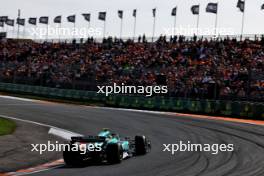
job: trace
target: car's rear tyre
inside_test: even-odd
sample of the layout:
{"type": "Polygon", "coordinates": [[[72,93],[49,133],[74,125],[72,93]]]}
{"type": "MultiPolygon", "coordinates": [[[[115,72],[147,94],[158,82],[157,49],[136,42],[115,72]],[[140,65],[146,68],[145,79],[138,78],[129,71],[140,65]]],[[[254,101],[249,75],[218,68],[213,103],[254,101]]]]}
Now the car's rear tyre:
{"type": "Polygon", "coordinates": [[[83,157],[80,153],[79,151],[74,151],[70,150],[70,151],[67,150],[63,152],[63,158],[66,165],[75,167],[79,167],[83,165],[84,165],[83,157]]]}
{"type": "Polygon", "coordinates": [[[109,164],[113,164],[120,163],[123,157],[123,154],[122,147],[119,143],[116,143],[112,144],[108,144],[106,149],[106,153],[107,161],[109,164]]]}
{"type": "Polygon", "coordinates": [[[148,147],[147,141],[145,136],[135,136],[135,151],[136,155],[145,155],[147,153],[148,147]]]}

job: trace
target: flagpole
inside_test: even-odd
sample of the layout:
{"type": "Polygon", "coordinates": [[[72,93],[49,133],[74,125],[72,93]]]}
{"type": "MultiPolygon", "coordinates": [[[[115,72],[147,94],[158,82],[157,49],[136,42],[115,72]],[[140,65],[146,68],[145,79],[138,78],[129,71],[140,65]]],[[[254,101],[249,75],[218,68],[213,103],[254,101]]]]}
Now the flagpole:
{"type": "Polygon", "coordinates": [[[87,34],[87,38],[91,37],[90,36],[89,34],[90,26],[90,21],[88,21],[88,27],[87,34]]]}
{"type": "Polygon", "coordinates": [[[199,33],[199,28],[200,14],[200,3],[199,6],[199,12],[197,18],[197,27],[196,25],[197,29],[197,34],[196,34],[198,37],[199,33]]]}
{"type": "Polygon", "coordinates": [[[48,39],[49,31],[48,33],[49,27],[47,23],[46,30],[47,30],[46,35],[46,41],[48,41],[48,39]]]}
{"type": "Polygon", "coordinates": [[[76,18],[74,21],[74,32],[73,39],[77,38],[76,37],[76,18]]]}
{"type": "Polygon", "coordinates": [[[103,38],[105,38],[106,26],[106,18],[104,21],[104,25],[103,38]]]}
{"type": "MultiPolygon", "coordinates": [[[[155,29],[156,23],[156,10],[155,13],[153,23],[153,29],[152,38],[152,42],[154,42],[155,29]]],[[[155,7],[155,9],[156,9],[156,8],[155,7]]]]}
{"type": "MultiPolygon", "coordinates": [[[[17,33],[17,39],[19,39],[20,27],[19,23],[18,25],[17,23],[18,28],[17,33]]],[[[18,18],[20,18],[20,13],[21,13],[20,9],[18,9],[18,18]]]]}
{"type": "Polygon", "coordinates": [[[135,38],[136,28],[136,17],[138,16],[135,16],[134,23],[133,36],[133,42],[135,38]]]}
{"type": "Polygon", "coordinates": [[[13,36],[15,39],[15,24],[13,27],[13,36]]]}
{"type": "MultiPolygon", "coordinates": [[[[10,26],[6,24],[4,31],[5,29],[4,33],[5,31],[7,38],[8,36],[8,26],[10,26]]],[[[14,38],[16,37],[14,36],[13,36],[14,38]]],[[[6,22],[5,21],[5,23],[6,23],[6,22]]]]}
{"type": "Polygon", "coordinates": [[[242,16],[242,21],[241,34],[241,41],[243,39],[244,27],[244,23],[245,11],[246,7],[245,9],[246,1],[247,0],[244,0],[244,8],[242,16]]]}
{"type": "Polygon", "coordinates": [[[58,26],[59,31],[58,32],[59,42],[60,44],[60,36],[61,38],[60,33],[61,25],[61,21],[58,26]]]}
{"type": "Polygon", "coordinates": [[[35,26],[34,39],[35,41],[36,39],[36,35],[37,23],[35,26]]]}
{"type": "Polygon", "coordinates": [[[6,35],[8,38],[9,33],[8,32],[8,25],[6,28],[6,35]]]}
{"type": "Polygon", "coordinates": [[[122,34],[123,22],[123,17],[121,18],[120,31],[120,40],[122,38],[122,34]]]}
{"type": "Polygon", "coordinates": [[[218,12],[219,2],[217,2],[217,11],[215,19],[215,38],[217,35],[217,28],[218,16],[218,12]]]}
{"type": "MultiPolygon", "coordinates": [[[[173,33],[175,37],[176,35],[176,22],[177,14],[175,14],[174,20],[174,24],[173,33]]],[[[176,11],[176,13],[177,13],[177,12],[176,11]]]]}
{"type": "Polygon", "coordinates": [[[23,37],[25,40],[25,25],[24,23],[23,30],[23,37]]]}
{"type": "Polygon", "coordinates": [[[3,27],[3,32],[6,32],[6,26],[5,28],[6,25],[4,21],[3,24],[4,22],[3,27]]]}

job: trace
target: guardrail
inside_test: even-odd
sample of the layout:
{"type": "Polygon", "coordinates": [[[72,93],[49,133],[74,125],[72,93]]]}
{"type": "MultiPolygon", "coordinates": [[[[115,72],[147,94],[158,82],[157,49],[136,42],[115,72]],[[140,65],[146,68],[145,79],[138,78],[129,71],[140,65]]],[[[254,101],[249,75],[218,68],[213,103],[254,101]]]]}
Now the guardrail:
{"type": "Polygon", "coordinates": [[[37,96],[55,99],[71,100],[83,102],[95,102],[102,103],[107,106],[110,106],[128,108],[143,109],[165,111],[170,111],[185,112],[207,114],[217,114],[226,116],[243,117],[255,119],[264,120],[264,102],[253,102],[233,101],[211,100],[203,100],[183,99],[171,97],[146,97],[140,96],[118,95],[111,95],[107,97],[102,94],[98,94],[95,92],[66,89],[51,88],[45,87],[24,85],[16,84],[4,83],[0,83],[0,91],[13,93],[20,94],[37,96]]]}

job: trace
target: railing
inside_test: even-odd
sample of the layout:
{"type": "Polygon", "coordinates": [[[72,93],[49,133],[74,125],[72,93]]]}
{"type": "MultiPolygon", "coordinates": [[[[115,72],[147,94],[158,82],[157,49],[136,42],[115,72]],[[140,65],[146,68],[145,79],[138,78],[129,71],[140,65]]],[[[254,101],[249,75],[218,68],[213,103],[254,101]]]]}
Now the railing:
{"type": "Polygon", "coordinates": [[[52,88],[36,86],[22,85],[7,83],[0,83],[0,91],[4,92],[8,92],[18,94],[31,95],[40,97],[44,97],[52,99],[56,99],[69,100],[83,102],[97,102],[109,106],[128,108],[143,109],[165,111],[188,112],[193,113],[197,113],[219,115],[239,117],[243,117],[255,119],[264,120],[264,103],[241,101],[232,101],[210,100],[200,100],[179,98],[167,97],[148,97],[140,96],[118,95],[111,95],[107,97],[102,94],[98,94],[95,92],[78,90],[64,89],[52,88]]]}
{"type": "MultiPolygon", "coordinates": [[[[206,40],[204,39],[211,40],[223,39],[227,38],[239,40],[249,39],[250,40],[261,40],[262,36],[263,38],[264,36],[263,34],[243,34],[245,35],[240,36],[242,35],[199,35],[197,36],[197,40],[206,40]]],[[[47,42],[56,43],[60,42],[61,43],[72,43],[73,41],[73,40],[77,43],[82,43],[86,41],[86,38],[81,38],[77,37],[78,38],[64,38],[58,39],[60,38],[46,39],[36,39],[33,41],[40,43],[47,42]]],[[[141,42],[143,39],[143,35],[139,35],[141,36],[131,37],[122,37],[123,42],[124,41],[131,40],[138,41],[138,38],[141,37],[141,42]]],[[[146,42],[154,42],[158,40],[159,38],[160,37],[156,36],[153,38],[149,36],[146,36],[145,39],[146,42]]],[[[184,39],[192,41],[194,38],[194,36],[184,36],[184,39]]],[[[103,38],[94,38],[94,41],[100,43],[103,41],[103,38]]],[[[170,40],[170,36],[168,36],[166,38],[168,42],[170,40]]]]}
{"type": "MultiPolygon", "coordinates": [[[[175,87],[168,87],[168,92],[165,96],[169,97],[182,98],[200,99],[221,100],[243,101],[264,102],[264,88],[260,89],[257,89],[257,93],[253,93],[256,92],[256,88],[254,86],[257,80],[263,80],[264,78],[263,73],[259,79],[252,79],[244,80],[247,82],[247,86],[245,86],[244,95],[238,95],[238,92],[235,90],[228,94],[224,95],[221,91],[223,88],[216,83],[201,83],[200,87],[206,86],[208,90],[202,91],[194,92],[194,89],[182,89],[175,87]]],[[[106,81],[102,82],[98,81],[92,76],[78,79],[76,78],[66,82],[56,82],[50,81],[44,77],[44,73],[38,78],[29,77],[25,76],[17,76],[16,73],[12,76],[8,77],[0,76],[0,82],[6,83],[21,84],[35,86],[39,86],[44,87],[69,89],[91,91],[97,91],[97,86],[101,86],[112,85],[112,83],[106,81]]],[[[258,76],[254,74],[254,78],[258,78],[258,76]]],[[[184,81],[187,82],[188,80],[184,81]]]]}

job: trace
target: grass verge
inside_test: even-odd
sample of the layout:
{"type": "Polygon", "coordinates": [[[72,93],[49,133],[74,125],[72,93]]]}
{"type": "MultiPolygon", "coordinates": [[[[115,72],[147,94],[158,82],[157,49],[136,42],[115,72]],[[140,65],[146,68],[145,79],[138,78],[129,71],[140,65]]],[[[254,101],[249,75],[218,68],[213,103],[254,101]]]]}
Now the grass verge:
{"type": "Polygon", "coordinates": [[[6,135],[8,134],[12,134],[15,130],[16,126],[15,122],[10,120],[6,119],[0,117],[0,136],[6,135]]]}

